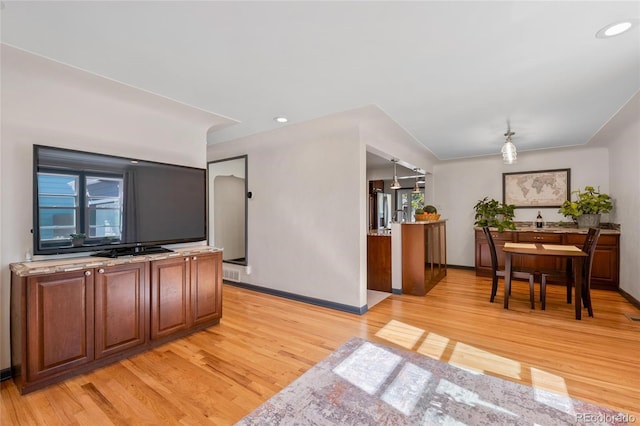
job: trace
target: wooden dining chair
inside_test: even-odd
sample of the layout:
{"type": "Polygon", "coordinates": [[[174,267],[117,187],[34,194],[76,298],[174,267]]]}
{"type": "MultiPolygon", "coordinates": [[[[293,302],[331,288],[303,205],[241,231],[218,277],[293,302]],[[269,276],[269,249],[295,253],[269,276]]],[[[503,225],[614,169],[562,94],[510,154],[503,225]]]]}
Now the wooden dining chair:
{"type": "MultiPolygon", "coordinates": [[[[600,233],[600,229],[593,228],[589,228],[582,249],[588,256],[583,258],[582,277],[582,297],[584,306],[588,309],[589,316],[593,318],[593,310],[591,301],[590,288],[591,274],[594,254],[600,233]]],[[[572,301],[571,293],[575,280],[572,274],[574,272],[569,259],[566,274],[559,274],[555,272],[550,273],[546,272],[541,273],[540,295],[542,310],[546,309],[546,283],[552,281],[558,281],[566,284],[567,294],[567,302],[569,305],[572,301]]]]}
{"type": "MultiPolygon", "coordinates": [[[[492,287],[490,299],[490,302],[493,303],[497,292],[498,284],[498,277],[505,277],[505,269],[498,269],[498,264],[496,248],[493,238],[489,229],[490,228],[486,226],[482,228],[490,249],[492,269],[492,287]]],[[[512,278],[528,279],[529,280],[531,309],[535,309],[534,282],[534,275],[533,271],[529,271],[518,269],[512,267],[512,278]]],[[[512,280],[512,286],[514,281],[512,280]]]]}

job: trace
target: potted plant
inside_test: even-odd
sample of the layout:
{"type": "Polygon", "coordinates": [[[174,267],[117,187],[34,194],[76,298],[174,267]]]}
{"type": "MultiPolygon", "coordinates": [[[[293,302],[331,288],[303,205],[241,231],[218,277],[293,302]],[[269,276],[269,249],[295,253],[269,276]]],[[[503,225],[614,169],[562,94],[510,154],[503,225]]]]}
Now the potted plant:
{"type": "Polygon", "coordinates": [[[484,199],[478,201],[474,206],[475,212],[475,220],[474,224],[481,227],[487,226],[497,228],[498,232],[502,232],[506,229],[516,230],[515,224],[513,221],[515,214],[515,206],[501,203],[494,199],[490,199],[487,197],[482,198],[484,199]]]}
{"type": "Polygon", "coordinates": [[[84,245],[84,241],[87,236],[85,233],[72,233],[68,235],[72,238],[71,239],[72,245],[75,247],[84,245]]]}
{"type": "Polygon", "coordinates": [[[608,194],[601,193],[599,187],[597,190],[591,186],[585,186],[584,191],[578,190],[571,192],[576,195],[575,201],[568,200],[564,202],[558,212],[563,214],[566,217],[571,217],[577,223],[579,228],[599,227],[600,221],[601,213],[608,213],[612,210],[613,206],[611,198],[608,194]]]}

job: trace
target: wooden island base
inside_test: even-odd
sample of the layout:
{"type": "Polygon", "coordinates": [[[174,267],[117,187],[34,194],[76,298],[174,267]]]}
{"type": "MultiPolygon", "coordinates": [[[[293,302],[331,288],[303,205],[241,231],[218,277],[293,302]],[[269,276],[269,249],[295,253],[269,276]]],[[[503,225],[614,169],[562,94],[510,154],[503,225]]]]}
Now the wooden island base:
{"type": "Polygon", "coordinates": [[[435,286],[447,274],[446,259],[446,220],[441,221],[406,223],[402,225],[402,293],[423,296],[435,286]]]}

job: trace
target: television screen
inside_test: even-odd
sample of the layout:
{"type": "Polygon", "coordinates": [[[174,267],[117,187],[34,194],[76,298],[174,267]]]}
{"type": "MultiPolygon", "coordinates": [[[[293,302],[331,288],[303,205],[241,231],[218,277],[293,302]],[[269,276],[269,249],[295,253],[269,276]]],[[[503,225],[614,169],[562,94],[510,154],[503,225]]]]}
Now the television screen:
{"type": "Polygon", "coordinates": [[[206,220],[206,170],[202,169],[38,145],[34,145],[34,254],[56,254],[85,251],[108,251],[102,255],[142,254],[150,251],[152,247],[165,244],[201,241],[207,239],[206,220]]]}

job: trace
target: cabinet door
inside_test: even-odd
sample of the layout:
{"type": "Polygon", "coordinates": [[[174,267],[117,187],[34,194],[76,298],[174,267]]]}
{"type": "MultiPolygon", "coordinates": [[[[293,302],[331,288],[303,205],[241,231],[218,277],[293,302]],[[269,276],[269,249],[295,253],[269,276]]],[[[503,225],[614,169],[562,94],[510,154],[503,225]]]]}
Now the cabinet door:
{"type": "Polygon", "coordinates": [[[222,253],[217,252],[215,253],[195,255],[191,257],[191,322],[189,325],[196,325],[214,320],[221,317],[221,308],[222,266],[222,253]]]}
{"type": "Polygon", "coordinates": [[[392,289],[391,243],[391,237],[387,235],[367,235],[367,289],[391,293],[392,289]]]}
{"type": "MultiPolygon", "coordinates": [[[[598,240],[593,260],[592,267],[591,284],[593,288],[612,289],[616,290],[619,286],[619,235],[601,235],[598,240]]],[[[567,237],[567,243],[576,245],[577,247],[582,248],[586,235],[584,234],[569,234],[567,237]]]]}
{"type": "MultiPolygon", "coordinates": [[[[476,230],[476,269],[481,270],[490,275],[492,270],[491,257],[491,252],[487,241],[482,230],[476,230]]],[[[504,243],[512,241],[513,232],[505,232],[491,231],[492,238],[496,247],[496,252],[498,263],[498,269],[505,269],[505,256],[503,251],[504,243]]]]}
{"type": "Polygon", "coordinates": [[[156,339],[167,336],[180,331],[186,330],[189,326],[189,299],[190,293],[189,284],[190,276],[189,257],[178,257],[154,261],[151,262],[151,339],[156,339]]]}
{"type": "Polygon", "coordinates": [[[95,274],[95,357],[98,359],[146,343],[145,326],[147,322],[145,313],[148,305],[147,276],[148,262],[120,265],[96,269],[95,274]]]}
{"type": "Polygon", "coordinates": [[[94,297],[94,283],[92,271],[83,270],[28,277],[27,282],[27,381],[33,381],[71,370],[75,367],[91,362],[94,357],[93,335],[94,321],[93,303],[94,297]]]}

